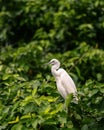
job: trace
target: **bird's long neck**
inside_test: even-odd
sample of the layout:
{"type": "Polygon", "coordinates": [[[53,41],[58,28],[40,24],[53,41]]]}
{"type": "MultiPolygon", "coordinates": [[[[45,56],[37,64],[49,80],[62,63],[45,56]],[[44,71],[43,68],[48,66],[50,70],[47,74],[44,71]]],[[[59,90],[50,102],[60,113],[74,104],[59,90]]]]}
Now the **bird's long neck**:
{"type": "Polygon", "coordinates": [[[58,70],[59,68],[59,66],[55,65],[53,66],[52,66],[51,70],[52,74],[55,78],[59,76],[58,70]]]}

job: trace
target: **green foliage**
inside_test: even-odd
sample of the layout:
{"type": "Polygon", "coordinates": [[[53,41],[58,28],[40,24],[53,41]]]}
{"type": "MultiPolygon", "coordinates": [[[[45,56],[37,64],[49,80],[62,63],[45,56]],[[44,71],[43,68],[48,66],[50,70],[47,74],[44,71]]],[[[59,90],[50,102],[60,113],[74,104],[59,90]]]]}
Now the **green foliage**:
{"type": "Polygon", "coordinates": [[[73,129],[77,129],[88,130],[93,129],[95,130],[100,129],[102,130],[104,127],[103,123],[104,119],[104,86],[103,78],[104,70],[104,51],[97,49],[91,48],[87,44],[83,43],[77,48],[72,51],[68,51],[62,54],[59,53],[55,54],[49,53],[45,54],[43,50],[42,45],[38,45],[37,43],[33,42],[26,45],[15,49],[10,46],[6,47],[7,48],[2,48],[1,52],[0,71],[0,112],[0,129],[2,130],[6,129],[7,130],[21,129],[19,130],[27,129],[34,130],[39,129],[41,130],[50,128],[51,129],[62,129],[60,130],[68,129],[72,130],[73,129]],[[54,80],[50,73],[49,67],[45,64],[53,57],[59,58],[62,63],[63,68],[65,68],[73,78],[77,86],[78,91],[79,103],[75,105],[71,100],[70,96],[67,102],[67,107],[70,101],[70,110],[69,114],[66,113],[63,100],[58,94],[54,80]]]}
{"type": "Polygon", "coordinates": [[[72,49],[79,45],[80,43],[84,41],[93,46],[97,46],[103,48],[104,37],[104,1],[102,0],[70,0],[50,0],[52,1],[46,0],[45,1],[39,0],[34,0],[36,1],[31,0],[27,1],[28,0],[11,0],[13,1],[8,3],[4,0],[0,2],[1,7],[0,18],[0,31],[1,29],[0,39],[3,43],[0,43],[2,46],[6,44],[12,44],[13,46],[17,46],[21,44],[21,42],[23,42],[27,43],[31,41],[36,40],[40,43],[40,40],[46,40],[52,43],[53,44],[50,44],[49,50],[53,52],[58,51],[63,52],[67,50],[72,49]]]}
{"type": "Polygon", "coordinates": [[[49,129],[56,130],[103,130],[104,128],[104,67],[104,48],[103,44],[104,40],[104,0],[50,0],[52,1],[46,0],[29,0],[31,1],[23,0],[13,0],[7,3],[7,0],[0,0],[0,32],[1,30],[0,37],[0,130],[45,130],[49,129]],[[55,81],[52,75],[51,76],[50,68],[47,64],[51,58],[56,58],[60,60],[62,66],[71,76],[75,82],[78,90],[78,96],[79,100],[77,104],[73,102],[70,94],[66,101],[64,101],[57,91],[55,81]],[[66,105],[68,108],[67,110],[66,105]]]}

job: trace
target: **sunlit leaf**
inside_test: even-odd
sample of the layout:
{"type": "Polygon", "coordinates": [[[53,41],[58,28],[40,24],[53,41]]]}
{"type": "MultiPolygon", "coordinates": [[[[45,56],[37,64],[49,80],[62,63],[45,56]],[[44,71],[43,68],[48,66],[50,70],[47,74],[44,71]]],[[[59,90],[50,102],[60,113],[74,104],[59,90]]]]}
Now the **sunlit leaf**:
{"type": "Polygon", "coordinates": [[[10,121],[7,123],[11,124],[14,124],[18,122],[19,122],[19,117],[18,115],[14,121],[10,121]]]}
{"type": "Polygon", "coordinates": [[[58,104],[56,109],[50,112],[50,115],[53,115],[57,113],[62,110],[62,104],[58,104]]]}

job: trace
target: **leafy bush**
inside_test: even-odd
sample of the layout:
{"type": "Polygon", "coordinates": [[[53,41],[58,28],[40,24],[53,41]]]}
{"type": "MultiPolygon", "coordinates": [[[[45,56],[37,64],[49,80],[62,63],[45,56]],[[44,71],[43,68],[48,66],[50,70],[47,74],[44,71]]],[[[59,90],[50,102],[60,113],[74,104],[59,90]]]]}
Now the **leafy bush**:
{"type": "Polygon", "coordinates": [[[59,53],[55,54],[49,53],[45,54],[41,46],[33,42],[25,46],[15,49],[10,46],[6,48],[2,48],[1,56],[0,69],[1,73],[0,80],[1,87],[0,88],[0,119],[0,129],[13,130],[17,130],[30,129],[28,130],[39,129],[41,130],[46,129],[58,129],[62,130],[71,129],[69,130],[75,129],[88,130],[92,129],[96,130],[98,129],[102,130],[104,127],[103,123],[104,119],[104,100],[103,102],[104,94],[104,85],[103,80],[104,66],[103,68],[104,62],[103,60],[104,52],[98,49],[91,48],[90,51],[88,44],[83,43],[77,48],[75,50],[66,52],[62,54],[59,53]],[[49,67],[45,65],[52,57],[58,58],[62,62],[62,66],[66,69],[73,78],[77,86],[78,92],[79,101],[78,105],[70,103],[70,112],[71,113],[67,114],[64,108],[64,102],[61,96],[58,94],[54,80],[50,73],[49,67]],[[90,67],[88,66],[90,63],[90,67]]]}
{"type": "Polygon", "coordinates": [[[55,0],[50,0],[52,1],[46,0],[45,1],[39,0],[31,1],[23,0],[20,1],[16,0],[11,0],[13,1],[8,3],[4,0],[0,1],[0,5],[2,5],[0,16],[0,31],[1,29],[0,39],[2,42],[0,43],[2,46],[6,44],[12,44],[13,46],[17,46],[24,42],[27,43],[31,41],[36,40],[40,42],[41,38],[43,40],[47,40],[51,43],[50,46],[50,51],[54,52],[56,51],[63,52],[67,50],[72,49],[79,45],[80,43],[85,41],[87,43],[95,47],[96,46],[103,48],[104,36],[104,11],[103,7],[104,5],[104,1],[102,0],[94,0],[96,1],[90,0],[82,0],[78,1],[74,0],[71,1],[67,0],[59,0],[61,1],[55,0]]]}
{"type": "Polygon", "coordinates": [[[0,130],[45,130],[49,129],[56,130],[103,130],[104,128],[104,80],[103,76],[104,72],[104,48],[103,44],[104,40],[104,0],[82,0],[78,1],[74,0],[70,1],[71,0],[50,0],[52,1],[46,0],[45,1],[41,0],[30,1],[24,0],[12,0],[12,2],[7,3],[6,0],[1,0],[0,3],[1,7],[0,18],[0,28],[1,32],[0,37],[0,130]],[[68,113],[66,112],[65,105],[64,107],[65,102],[62,98],[57,91],[55,81],[52,75],[51,75],[49,66],[45,64],[52,58],[56,58],[60,60],[62,67],[66,69],[73,79],[74,80],[78,90],[79,104],[72,103],[70,95],[68,101],[66,101],[69,106],[68,113]]]}

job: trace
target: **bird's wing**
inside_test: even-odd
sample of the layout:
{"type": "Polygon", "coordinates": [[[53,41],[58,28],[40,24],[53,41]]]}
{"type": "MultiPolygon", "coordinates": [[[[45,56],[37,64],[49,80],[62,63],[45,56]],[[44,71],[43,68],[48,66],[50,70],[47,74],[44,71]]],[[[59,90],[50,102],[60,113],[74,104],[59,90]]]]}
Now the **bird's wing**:
{"type": "Polygon", "coordinates": [[[64,69],[60,69],[60,74],[61,82],[63,86],[68,94],[71,93],[76,93],[77,91],[76,87],[72,79],[64,69]]]}

